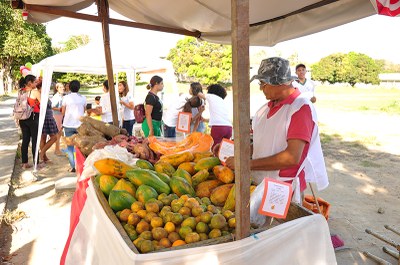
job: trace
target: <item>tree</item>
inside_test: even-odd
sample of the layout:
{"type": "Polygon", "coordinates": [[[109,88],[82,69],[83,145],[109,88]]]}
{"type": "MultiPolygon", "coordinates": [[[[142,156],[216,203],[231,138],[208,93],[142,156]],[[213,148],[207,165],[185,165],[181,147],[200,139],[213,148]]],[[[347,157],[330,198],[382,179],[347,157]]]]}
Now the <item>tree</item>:
{"type": "Polygon", "coordinates": [[[229,82],[231,79],[231,73],[232,55],[231,46],[217,44],[213,44],[203,41],[198,41],[192,37],[186,37],[178,42],[175,48],[171,49],[167,57],[168,60],[172,61],[177,76],[180,81],[191,81],[195,80],[205,84],[209,84],[219,82],[229,82]]]}
{"type": "Polygon", "coordinates": [[[63,52],[73,50],[86,45],[90,42],[90,38],[88,35],[84,35],[84,34],[82,35],[74,35],[69,38],[66,42],[62,42],[62,44],[65,46],[60,50],[63,52]]]}
{"type": "Polygon", "coordinates": [[[378,76],[381,70],[380,65],[375,62],[372,58],[364,54],[353,52],[346,54],[340,54],[342,53],[333,54],[323,58],[317,63],[311,66],[312,70],[312,78],[319,81],[333,83],[342,83],[340,82],[348,83],[353,87],[356,83],[379,84],[379,78],[378,76]]]}
{"type": "MultiPolygon", "coordinates": [[[[19,67],[28,62],[35,63],[46,57],[52,55],[53,51],[51,47],[51,39],[46,33],[46,29],[44,25],[40,24],[32,24],[24,22],[21,15],[20,10],[12,10],[8,2],[0,1],[0,8],[1,31],[0,38],[0,64],[1,70],[4,75],[5,79],[8,84],[8,90],[12,90],[12,80],[16,80],[20,78],[19,67]]],[[[2,81],[4,79],[0,76],[2,81]]]]}

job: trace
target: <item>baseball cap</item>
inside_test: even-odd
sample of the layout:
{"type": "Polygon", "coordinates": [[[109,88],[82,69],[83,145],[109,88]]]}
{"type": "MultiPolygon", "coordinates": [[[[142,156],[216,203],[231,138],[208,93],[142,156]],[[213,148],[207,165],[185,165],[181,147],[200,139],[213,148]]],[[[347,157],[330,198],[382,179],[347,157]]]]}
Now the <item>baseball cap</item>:
{"type": "Polygon", "coordinates": [[[289,61],[280,57],[273,57],[262,60],[262,61],[258,70],[258,74],[253,76],[250,81],[251,83],[255,78],[265,83],[272,85],[280,85],[293,80],[297,78],[293,76],[292,77],[291,73],[289,61]]]}

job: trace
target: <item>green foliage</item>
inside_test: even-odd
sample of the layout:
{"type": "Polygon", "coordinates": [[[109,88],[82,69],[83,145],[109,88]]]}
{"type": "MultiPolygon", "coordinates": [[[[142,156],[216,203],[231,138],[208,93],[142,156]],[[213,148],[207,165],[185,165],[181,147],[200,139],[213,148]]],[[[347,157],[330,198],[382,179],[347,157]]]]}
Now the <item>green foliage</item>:
{"type": "Polygon", "coordinates": [[[66,42],[62,42],[62,44],[65,46],[62,48],[62,52],[73,50],[86,45],[90,42],[90,39],[88,35],[72,35],[66,42]]]}
{"type": "Polygon", "coordinates": [[[33,64],[49,56],[53,55],[53,51],[51,47],[51,39],[46,33],[46,29],[44,25],[27,23],[23,21],[20,10],[12,10],[8,1],[0,1],[0,67],[6,70],[7,73],[12,73],[12,79],[17,80],[20,78],[19,67],[30,61],[33,64]]]}
{"type": "Polygon", "coordinates": [[[231,46],[216,44],[212,44],[204,41],[200,42],[192,37],[186,37],[178,42],[175,48],[171,49],[167,57],[173,64],[177,76],[180,81],[197,81],[206,84],[221,82],[228,82],[231,78],[232,53],[231,46]]]}
{"type": "Polygon", "coordinates": [[[351,52],[347,54],[333,54],[323,58],[317,63],[311,66],[312,70],[312,78],[319,81],[333,83],[348,83],[353,87],[356,83],[375,84],[379,84],[379,78],[378,76],[381,70],[381,65],[365,54],[351,52]]]}

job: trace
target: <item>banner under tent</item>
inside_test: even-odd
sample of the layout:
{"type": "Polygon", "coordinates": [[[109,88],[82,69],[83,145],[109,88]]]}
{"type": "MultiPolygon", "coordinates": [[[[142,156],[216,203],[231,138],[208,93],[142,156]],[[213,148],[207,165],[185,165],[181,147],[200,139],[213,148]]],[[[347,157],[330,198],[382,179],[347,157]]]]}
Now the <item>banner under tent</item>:
{"type": "MultiPolygon", "coordinates": [[[[42,75],[42,93],[41,102],[47,103],[49,97],[52,80],[52,76],[54,72],[90,74],[107,75],[107,71],[104,52],[104,47],[102,43],[89,43],[88,45],[66,52],[49,57],[32,66],[32,72],[37,76],[42,75]]],[[[135,49],[135,45],[122,45],[111,45],[112,55],[112,64],[114,73],[118,76],[118,72],[125,72],[127,77],[127,82],[130,89],[130,93],[134,94],[136,83],[136,73],[146,73],[157,74],[163,77],[166,88],[174,94],[178,94],[177,86],[172,63],[168,60],[155,57],[146,52],[141,49],[135,49]]],[[[41,135],[44,122],[47,104],[40,104],[39,128],[38,135],[41,135]]],[[[116,96],[118,94],[118,86],[114,87],[116,96]]],[[[40,137],[37,138],[37,146],[40,146],[40,137]]],[[[37,148],[35,156],[36,158],[39,152],[37,148]]],[[[118,78],[114,82],[118,84],[118,78]]],[[[118,107],[118,102],[115,103],[118,107]]],[[[35,163],[35,170],[37,165],[35,163]]]]}

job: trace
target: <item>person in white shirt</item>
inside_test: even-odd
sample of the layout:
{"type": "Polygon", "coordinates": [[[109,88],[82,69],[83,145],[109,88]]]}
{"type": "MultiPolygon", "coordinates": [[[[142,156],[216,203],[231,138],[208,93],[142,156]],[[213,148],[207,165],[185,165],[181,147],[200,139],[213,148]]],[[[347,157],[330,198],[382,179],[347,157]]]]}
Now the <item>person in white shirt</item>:
{"type": "Polygon", "coordinates": [[[123,112],[123,118],[122,116],[123,122],[122,127],[127,130],[129,136],[133,135],[132,134],[133,127],[135,123],[135,119],[133,110],[134,108],[133,96],[127,92],[130,90],[126,81],[120,81],[118,84],[118,88],[120,100],[120,102],[123,112]]]}
{"type": "Polygon", "coordinates": [[[112,112],[111,105],[109,90],[108,80],[103,81],[103,90],[104,94],[101,95],[100,102],[100,106],[94,109],[91,109],[87,110],[88,115],[90,115],[93,113],[97,115],[101,115],[101,120],[104,122],[109,124],[113,124],[112,112]]]}
{"type": "Polygon", "coordinates": [[[187,94],[182,94],[177,98],[175,98],[171,100],[171,102],[168,107],[164,112],[162,118],[163,123],[164,125],[163,130],[164,128],[164,137],[166,137],[170,138],[176,137],[176,128],[178,117],[179,112],[181,112],[184,105],[188,96],[187,94]]]}
{"type": "Polygon", "coordinates": [[[309,98],[312,103],[316,103],[315,90],[315,86],[313,81],[305,77],[307,71],[306,70],[306,66],[303,64],[298,64],[295,69],[296,69],[296,74],[298,78],[298,79],[293,81],[292,85],[296,88],[300,90],[299,91],[309,98]]]}
{"type": "MultiPolygon", "coordinates": [[[[64,116],[63,124],[65,136],[68,137],[73,135],[77,133],[77,129],[81,124],[80,117],[84,116],[86,105],[86,98],[78,93],[80,88],[80,82],[76,80],[70,82],[70,89],[71,93],[65,96],[64,97],[62,103],[62,113],[64,116]]],[[[74,146],[67,146],[66,154],[67,154],[69,161],[71,167],[70,172],[75,172],[74,146]]]]}
{"type": "Polygon", "coordinates": [[[227,95],[226,89],[218,84],[214,84],[207,87],[208,92],[205,96],[203,93],[198,93],[198,96],[203,99],[206,99],[207,104],[209,108],[210,117],[208,126],[211,127],[211,135],[214,141],[213,147],[221,142],[223,138],[230,139],[232,136],[232,125],[229,116],[229,112],[227,104],[224,100],[227,95]]]}

